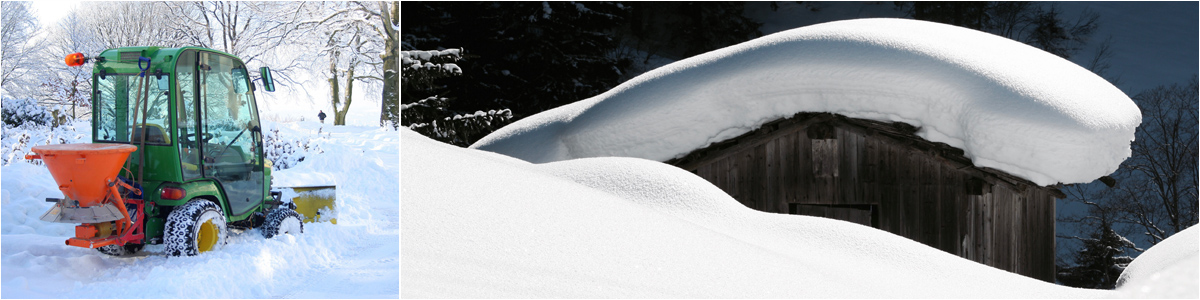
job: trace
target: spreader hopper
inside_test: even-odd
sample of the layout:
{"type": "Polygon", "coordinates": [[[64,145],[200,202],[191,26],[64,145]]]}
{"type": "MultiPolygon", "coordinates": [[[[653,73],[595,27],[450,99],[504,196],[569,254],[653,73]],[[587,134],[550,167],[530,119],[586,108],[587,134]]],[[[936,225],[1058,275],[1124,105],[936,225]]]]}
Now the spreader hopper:
{"type": "Polygon", "coordinates": [[[64,144],[35,146],[31,150],[38,155],[50,171],[59,188],[67,198],[78,202],[80,207],[89,207],[101,204],[107,197],[111,183],[115,181],[121,166],[125,161],[129,154],[136,150],[136,146],[125,144],[64,144]]]}
{"type": "MultiPolygon", "coordinates": [[[[117,185],[127,186],[117,178],[117,174],[130,153],[136,150],[136,146],[124,144],[65,144],[36,146],[31,149],[36,154],[25,157],[29,159],[41,159],[45,164],[66,198],[62,199],[49,199],[57,203],[39,219],[44,221],[66,223],[83,223],[76,228],[76,237],[68,240],[67,245],[91,248],[117,243],[124,244],[117,237],[127,237],[132,231],[132,227],[136,222],[131,219],[126,207],[126,201],[117,192],[117,185]]],[[[140,200],[134,205],[141,205],[140,200]]]]}

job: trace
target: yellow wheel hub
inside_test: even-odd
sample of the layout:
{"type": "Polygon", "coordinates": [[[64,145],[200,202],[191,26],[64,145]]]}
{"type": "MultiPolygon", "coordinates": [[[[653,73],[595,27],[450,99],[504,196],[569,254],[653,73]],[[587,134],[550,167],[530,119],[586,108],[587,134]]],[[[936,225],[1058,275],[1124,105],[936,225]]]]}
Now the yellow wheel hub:
{"type": "Polygon", "coordinates": [[[218,240],[219,230],[211,219],[201,224],[201,225],[195,238],[197,245],[198,252],[206,252],[212,250],[218,240]]]}

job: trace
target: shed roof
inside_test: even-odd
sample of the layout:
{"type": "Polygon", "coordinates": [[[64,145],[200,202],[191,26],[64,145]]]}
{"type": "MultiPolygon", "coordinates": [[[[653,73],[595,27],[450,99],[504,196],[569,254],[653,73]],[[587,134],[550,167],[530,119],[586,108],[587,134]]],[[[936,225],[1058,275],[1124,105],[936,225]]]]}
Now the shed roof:
{"type": "Polygon", "coordinates": [[[762,124],[801,112],[830,112],[857,118],[908,123],[921,128],[917,135],[930,141],[941,142],[964,150],[975,165],[998,169],[1043,184],[1088,182],[1111,173],[1130,155],[1129,144],[1141,119],[1140,111],[1125,94],[1105,80],[1071,62],[1021,43],[979,31],[930,22],[900,19],[859,19],[826,23],[789,30],[679,61],[636,77],[603,94],[524,118],[495,132],[471,146],[537,163],[587,157],[624,156],[666,161],[758,128],[762,124]]]}

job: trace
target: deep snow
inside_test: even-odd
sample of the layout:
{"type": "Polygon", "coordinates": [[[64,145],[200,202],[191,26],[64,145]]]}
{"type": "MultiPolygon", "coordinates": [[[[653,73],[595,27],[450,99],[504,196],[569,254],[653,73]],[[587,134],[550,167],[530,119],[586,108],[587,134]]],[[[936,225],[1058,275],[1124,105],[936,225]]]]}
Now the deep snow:
{"type": "Polygon", "coordinates": [[[1087,182],[1111,173],[1130,155],[1129,143],[1141,119],[1140,111],[1126,95],[1103,79],[1069,61],[1021,43],[973,30],[930,22],[900,19],[858,19],[825,23],[785,31],[669,64],[630,80],[600,95],[536,114],[499,129],[471,146],[537,163],[589,157],[624,156],[664,161],[755,129],[764,123],[805,111],[832,112],[860,118],[905,122],[919,127],[918,136],[963,149],[976,165],[999,169],[1042,185],[1087,182]]]}
{"type": "Polygon", "coordinates": [[[1193,226],[1169,237],[1144,252],[1128,265],[1121,275],[1118,284],[1121,298],[1160,298],[1164,297],[1179,298],[1200,298],[1200,282],[1197,282],[1200,277],[1200,228],[1193,226]]]}
{"type": "MultiPolygon", "coordinates": [[[[578,159],[537,165],[495,153],[449,146],[402,128],[401,165],[406,175],[401,183],[401,267],[402,296],[418,298],[541,297],[563,298],[638,297],[671,298],[729,297],[734,298],[963,298],[1090,298],[1122,296],[1119,292],[1063,287],[985,266],[895,235],[858,224],[816,217],[765,213],[746,208],[714,186],[689,172],[661,163],[642,159],[615,157],[578,159]]],[[[1171,264],[1164,276],[1176,276],[1196,289],[1197,274],[1177,271],[1194,265],[1171,264]]],[[[1140,296],[1171,296],[1154,290],[1140,296]]],[[[1142,283],[1134,281],[1129,287],[1140,288],[1142,283]]]]}
{"type": "MultiPolygon", "coordinates": [[[[0,298],[397,298],[399,294],[399,205],[398,132],[377,127],[332,126],[315,122],[275,123],[267,121],[264,129],[278,128],[281,134],[291,138],[314,137],[325,153],[308,153],[304,161],[291,169],[275,171],[275,185],[337,184],[338,223],[305,223],[303,234],[266,240],[255,230],[231,235],[229,243],[222,249],[193,257],[165,257],[161,245],[150,245],[138,257],[126,258],[111,257],[89,249],[66,246],[62,242],[74,234],[73,224],[47,223],[37,218],[51,206],[43,198],[62,196],[46,168],[21,161],[0,168],[1,213],[0,248],[0,298]]],[[[44,136],[42,132],[29,132],[35,136],[44,136]]]]}

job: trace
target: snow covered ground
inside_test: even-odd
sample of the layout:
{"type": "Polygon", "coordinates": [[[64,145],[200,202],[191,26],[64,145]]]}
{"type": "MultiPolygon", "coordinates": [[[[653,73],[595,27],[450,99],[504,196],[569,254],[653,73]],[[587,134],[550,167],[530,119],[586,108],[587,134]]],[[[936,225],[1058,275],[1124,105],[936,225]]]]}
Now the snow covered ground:
{"type": "Polygon", "coordinates": [[[1059,286],[985,266],[886,232],[848,222],[815,217],[765,213],[746,208],[714,186],[689,172],[658,162],[635,158],[604,157],[535,164],[489,152],[453,147],[401,129],[401,167],[406,175],[401,184],[402,297],[604,298],[615,297],[692,298],[722,297],[737,298],[1023,298],[1180,297],[1194,295],[1200,281],[1193,269],[1197,257],[1195,235],[1178,243],[1163,242],[1164,252],[1183,254],[1143,270],[1156,275],[1139,276],[1117,291],[1086,290],[1059,286]],[[1178,279],[1171,283],[1190,283],[1174,290],[1139,279],[1151,277],[1178,279]]]}
{"type": "MultiPolygon", "coordinates": [[[[138,257],[120,258],[107,256],[90,249],[65,246],[63,241],[74,234],[73,225],[40,221],[38,217],[51,207],[43,198],[62,196],[46,168],[21,161],[0,168],[0,214],[0,298],[397,298],[399,294],[399,174],[398,133],[375,126],[334,126],[308,121],[288,123],[264,122],[265,131],[276,128],[287,138],[312,137],[325,153],[311,153],[296,167],[276,172],[276,185],[320,182],[337,184],[338,224],[306,223],[303,234],[266,240],[254,230],[231,235],[229,243],[222,249],[193,257],[167,257],[162,254],[162,245],[150,245],[138,257]]],[[[29,132],[43,139],[46,133],[29,132]]],[[[84,131],[83,142],[88,142],[84,131]]]]}

